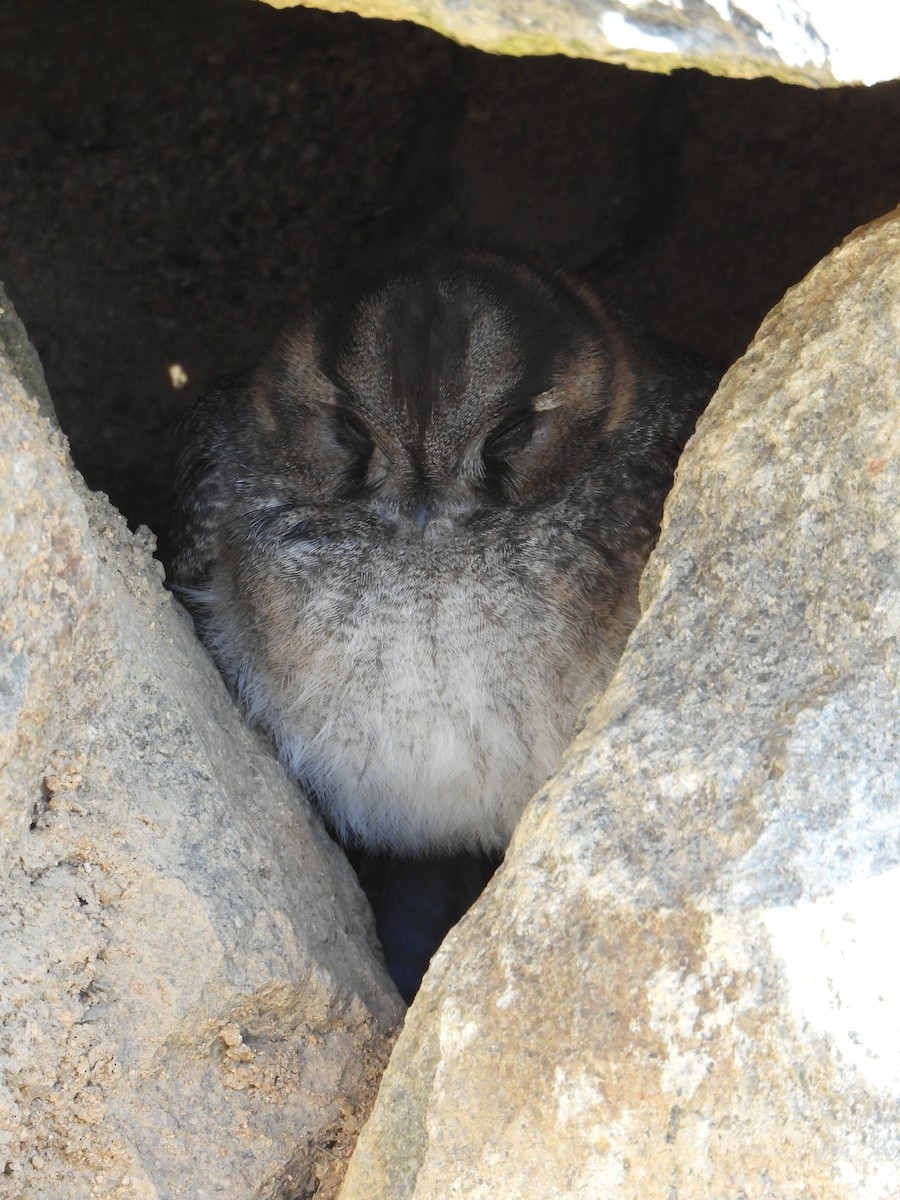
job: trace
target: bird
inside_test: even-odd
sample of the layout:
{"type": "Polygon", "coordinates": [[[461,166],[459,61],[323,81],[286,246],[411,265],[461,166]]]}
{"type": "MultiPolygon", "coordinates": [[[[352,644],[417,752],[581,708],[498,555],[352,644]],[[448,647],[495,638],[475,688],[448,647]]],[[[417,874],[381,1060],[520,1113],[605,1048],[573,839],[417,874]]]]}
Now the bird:
{"type": "MultiPolygon", "coordinates": [[[[185,420],[172,527],[174,585],[194,613],[199,631],[252,723],[268,731],[285,766],[315,800],[335,838],[359,861],[379,864],[367,892],[384,902],[386,873],[411,882],[412,899],[392,893],[384,910],[435,909],[420,893],[432,877],[448,896],[446,924],[467,907],[435,862],[475,880],[476,894],[500,860],[527,801],[551,775],[588,702],[606,688],[639,615],[638,580],[655,541],[678,459],[717,383],[717,373],[692,353],[652,336],[639,321],[585,278],[535,257],[481,247],[424,247],[377,256],[322,282],[251,369],[226,376],[200,396],[185,420]]],[[[407,998],[414,994],[433,947],[392,970],[407,998]]],[[[400,942],[387,959],[403,960],[405,934],[388,929],[394,915],[378,926],[383,942],[400,942]]]]}

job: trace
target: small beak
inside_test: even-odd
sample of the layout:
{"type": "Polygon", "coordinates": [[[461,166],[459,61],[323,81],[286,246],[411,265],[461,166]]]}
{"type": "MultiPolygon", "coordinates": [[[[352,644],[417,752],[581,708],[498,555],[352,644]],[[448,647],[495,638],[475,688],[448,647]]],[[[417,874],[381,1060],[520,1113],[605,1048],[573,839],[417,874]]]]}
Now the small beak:
{"type": "Polygon", "coordinates": [[[421,501],[416,507],[413,518],[415,526],[418,530],[423,531],[427,525],[432,516],[432,510],[431,506],[421,501]]]}

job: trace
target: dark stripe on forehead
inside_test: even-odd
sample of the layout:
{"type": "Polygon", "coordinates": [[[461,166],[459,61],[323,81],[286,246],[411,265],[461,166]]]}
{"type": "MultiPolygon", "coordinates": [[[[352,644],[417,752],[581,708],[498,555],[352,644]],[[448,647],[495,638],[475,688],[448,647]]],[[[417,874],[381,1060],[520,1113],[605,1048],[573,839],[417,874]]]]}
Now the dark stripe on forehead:
{"type": "Polygon", "coordinates": [[[471,307],[462,296],[445,292],[434,277],[426,276],[400,283],[391,293],[384,310],[384,336],[389,349],[391,386],[396,404],[405,404],[411,422],[423,434],[447,391],[454,392],[460,385],[468,348],[471,322],[471,307]]]}

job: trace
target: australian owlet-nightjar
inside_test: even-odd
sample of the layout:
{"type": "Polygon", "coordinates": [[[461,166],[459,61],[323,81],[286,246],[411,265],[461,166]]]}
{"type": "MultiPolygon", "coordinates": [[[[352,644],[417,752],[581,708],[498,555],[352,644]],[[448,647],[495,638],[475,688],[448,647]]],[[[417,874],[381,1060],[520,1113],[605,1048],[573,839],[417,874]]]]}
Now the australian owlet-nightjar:
{"type": "Polygon", "coordinates": [[[252,720],[271,732],[285,766],[314,795],[335,835],[348,847],[401,860],[502,853],[526,801],[551,773],[587,700],[605,688],[636,620],[638,580],[655,539],[679,455],[717,381],[692,355],[651,337],[636,321],[580,278],[505,254],[467,250],[411,252],[372,263],[324,288],[250,372],[221,379],[196,403],[188,418],[178,484],[174,576],[198,615],[199,629],[252,720]]]}

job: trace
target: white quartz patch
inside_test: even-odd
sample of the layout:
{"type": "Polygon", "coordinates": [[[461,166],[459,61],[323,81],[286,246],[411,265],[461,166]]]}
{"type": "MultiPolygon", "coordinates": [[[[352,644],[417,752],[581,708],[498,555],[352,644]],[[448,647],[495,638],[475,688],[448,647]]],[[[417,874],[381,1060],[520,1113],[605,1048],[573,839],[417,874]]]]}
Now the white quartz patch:
{"type": "Polygon", "coordinates": [[[846,81],[857,81],[868,84],[900,77],[900,5],[894,0],[815,0],[806,0],[816,31],[829,48],[829,62],[834,77],[846,81]]]}
{"type": "Polygon", "coordinates": [[[625,49],[631,49],[654,53],[676,54],[679,50],[675,42],[665,36],[649,34],[631,24],[625,15],[609,11],[600,18],[600,27],[604,36],[611,45],[625,49]]]}
{"type": "Polygon", "coordinates": [[[759,21],[772,36],[772,45],[786,64],[801,65],[807,60],[821,66],[823,62],[812,53],[812,32],[827,49],[827,65],[836,79],[847,82],[856,81],[868,84],[900,76],[900,5],[892,0],[807,0],[801,5],[789,0],[743,0],[733,7],[759,21]]]}
{"type": "MultiPolygon", "coordinates": [[[[708,7],[720,20],[733,25],[741,18],[755,26],[755,37],[761,48],[775,53],[786,66],[793,68],[813,67],[828,70],[837,81],[869,84],[900,77],[900,3],[896,0],[852,0],[758,0],[707,0],[708,7]]],[[[619,0],[616,10],[605,12],[599,22],[604,37],[617,48],[664,54],[682,53],[686,47],[664,34],[650,32],[650,15],[657,21],[662,7],[679,14],[679,24],[684,23],[684,0],[619,0]]],[[[700,31],[710,22],[708,17],[694,10],[691,21],[700,31]]]]}
{"type": "Polygon", "coordinates": [[[729,5],[729,19],[734,20],[734,12],[745,14],[761,26],[758,36],[761,43],[774,50],[783,62],[791,66],[802,67],[810,64],[821,68],[828,58],[827,45],[823,43],[816,21],[810,14],[810,9],[815,6],[815,0],[802,6],[791,0],[741,0],[741,4],[729,5]]]}
{"type": "Polygon", "coordinates": [[[900,1097],[900,955],[897,951],[897,923],[900,910],[900,866],[874,878],[845,884],[823,899],[770,909],[762,915],[776,954],[782,963],[788,985],[790,1005],[797,1023],[807,1023],[813,1031],[830,1036],[839,1054],[859,1070],[869,1083],[900,1097]]]}

